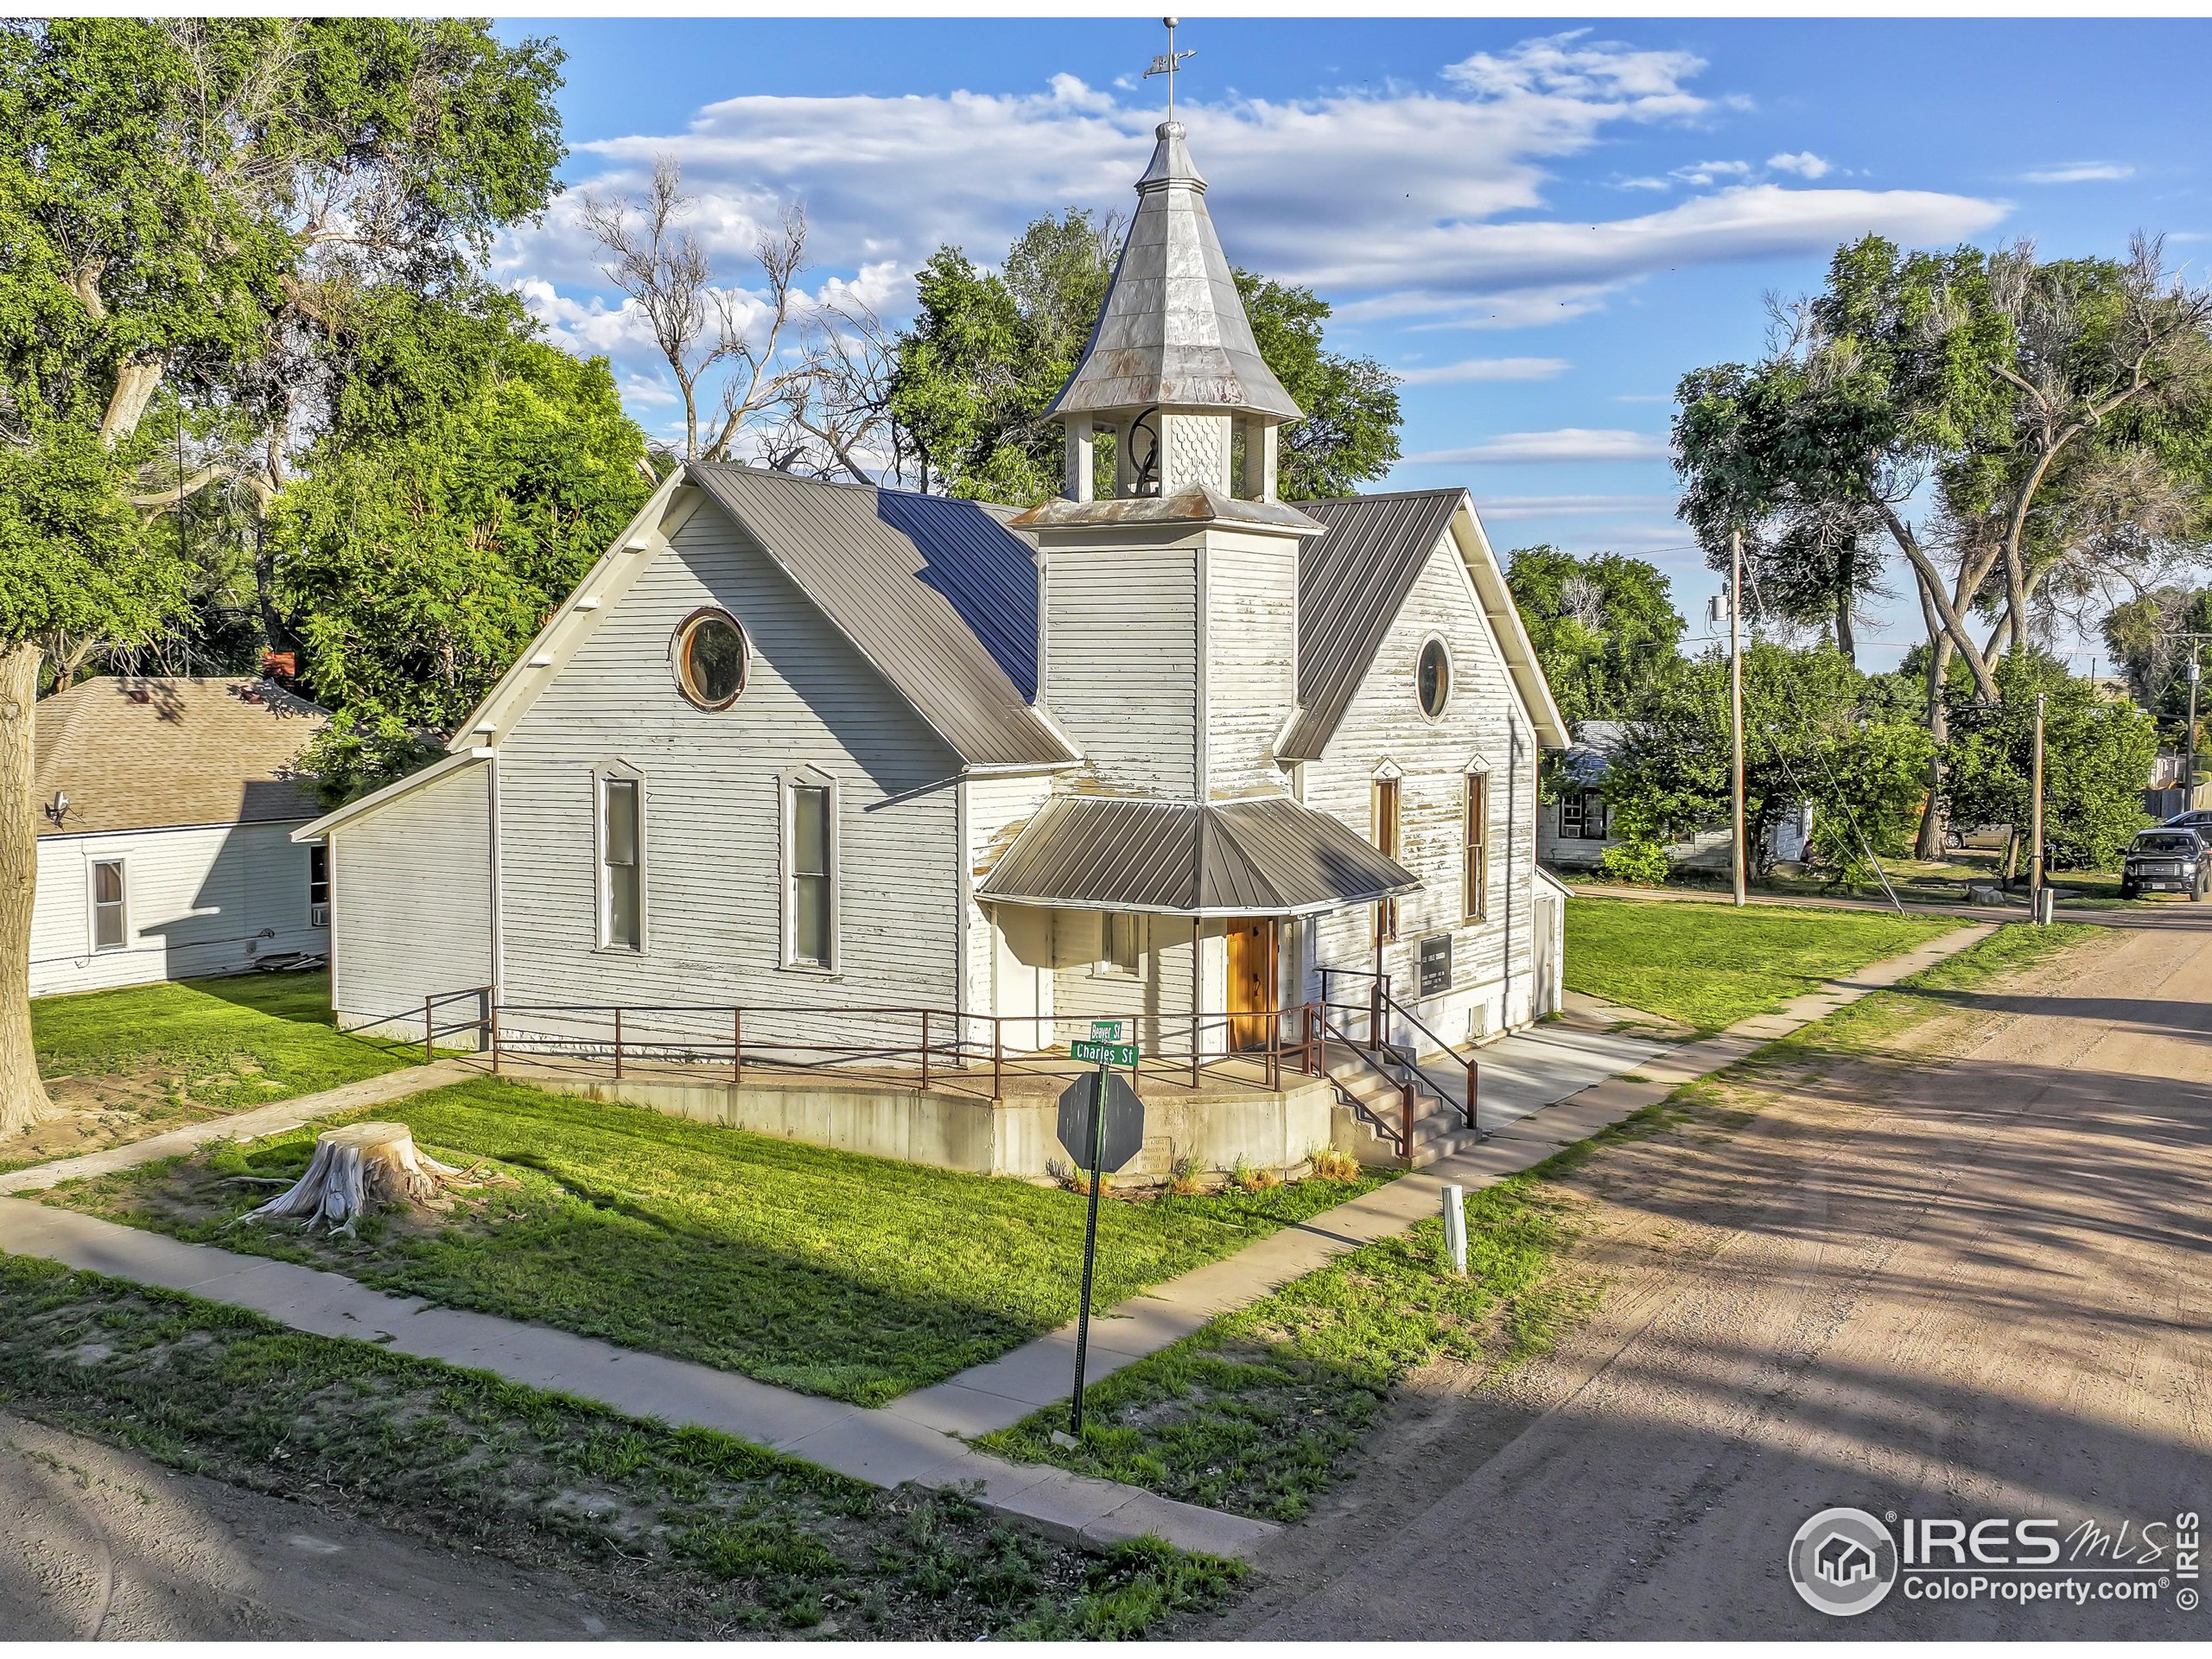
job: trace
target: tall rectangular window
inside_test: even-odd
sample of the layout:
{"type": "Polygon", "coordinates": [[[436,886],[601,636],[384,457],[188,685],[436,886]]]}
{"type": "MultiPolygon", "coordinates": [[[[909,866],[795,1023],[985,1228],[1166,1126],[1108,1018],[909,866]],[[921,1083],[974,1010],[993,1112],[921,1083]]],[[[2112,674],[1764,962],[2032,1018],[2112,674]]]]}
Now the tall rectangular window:
{"type": "Polygon", "coordinates": [[[98,861],[92,866],[92,890],[93,941],[96,950],[120,950],[125,945],[125,887],[124,862],[120,860],[98,861]]]}
{"type": "Polygon", "coordinates": [[[791,787],[790,862],[792,961],[796,964],[828,968],[833,964],[834,874],[833,870],[832,790],[825,785],[798,784],[791,787]]]}
{"type": "Polygon", "coordinates": [[[1105,974],[1135,976],[1140,972],[1144,941],[1144,917],[1129,912],[1107,912],[1101,916],[1101,949],[1095,971],[1105,974]]]}
{"type": "Polygon", "coordinates": [[[634,950],[642,950],[644,896],[642,849],[641,786],[636,779],[608,777],[602,779],[601,829],[603,946],[634,950]]]}
{"type": "MultiPolygon", "coordinates": [[[[1373,798],[1374,845],[1386,856],[1396,860],[1400,849],[1400,779],[1394,777],[1375,779],[1373,798]]],[[[1378,901],[1375,910],[1375,941],[1378,944],[1395,940],[1398,931],[1398,900],[1394,898],[1378,901]]]]}
{"type": "Polygon", "coordinates": [[[1464,866],[1463,870],[1464,918],[1471,922],[1486,918],[1489,878],[1488,846],[1488,774],[1475,772],[1465,776],[1464,866]]]}
{"type": "Polygon", "coordinates": [[[327,927],[329,897],[328,849],[326,843],[310,843],[308,849],[308,899],[311,926],[327,927]]]}

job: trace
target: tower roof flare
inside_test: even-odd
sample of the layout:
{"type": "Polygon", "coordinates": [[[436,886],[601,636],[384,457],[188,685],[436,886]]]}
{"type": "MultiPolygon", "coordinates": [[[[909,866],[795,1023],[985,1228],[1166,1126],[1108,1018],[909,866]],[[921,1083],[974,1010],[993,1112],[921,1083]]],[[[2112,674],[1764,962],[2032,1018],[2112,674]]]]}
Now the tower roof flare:
{"type": "Polygon", "coordinates": [[[1138,184],[1139,202],[1097,321],[1078,365],[1047,413],[1055,418],[1154,408],[1215,409],[1289,422],[1303,413],[1261,357],[1231,272],[1205,204],[1205,181],[1190,158],[1183,125],[1172,120],[1159,124],[1155,150],[1138,184]]]}

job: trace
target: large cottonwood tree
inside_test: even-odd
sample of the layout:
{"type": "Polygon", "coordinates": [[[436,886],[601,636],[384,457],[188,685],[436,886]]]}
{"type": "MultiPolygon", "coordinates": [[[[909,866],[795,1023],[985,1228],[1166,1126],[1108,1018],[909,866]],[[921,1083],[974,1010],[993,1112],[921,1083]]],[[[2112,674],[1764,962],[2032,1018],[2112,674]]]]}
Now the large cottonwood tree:
{"type": "MultiPolygon", "coordinates": [[[[2212,416],[2212,296],[2170,272],[2155,240],[2139,238],[2126,258],[2044,261],[2025,243],[1994,251],[1910,252],[1873,236],[1837,251],[1824,289],[1791,314],[1783,338],[1762,361],[1698,370],[1681,380],[1675,432],[1685,514],[1716,563],[1725,562],[1729,531],[1740,531],[1771,611],[1834,615],[1840,638],[1891,550],[1905,562],[1929,638],[1928,719],[1940,747],[1948,734],[1944,686],[1953,660],[1964,664],[1982,702],[1999,702],[1999,660],[2029,648],[2055,600],[2148,576],[2190,550],[2205,532],[2206,424],[2212,416]]],[[[1917,849],[1927,857],[1941,850],[1941,779],[1934,772],[1917,849]]]]}
{"type": "Polygon", "coordinates": [[[503,46],[480,21],[376,18],[92,19],[10,24],[0,29],[0,1131],[19,1127],[45,1109],[28,1020],[28,951],[36,863],[33,709],[40,690],[97,653],[154,637],[184,601],[183,562],[154,520],[209,489],[238,492],[257,523],[289,478],[296,449],[321,421],[344,368],[331,343],[353,336],[372,299],[392,286],[431,297],[473,273],[496,229],[543,209],[562,153],[553,99],[561,54],[543,41],[503,46]]]}

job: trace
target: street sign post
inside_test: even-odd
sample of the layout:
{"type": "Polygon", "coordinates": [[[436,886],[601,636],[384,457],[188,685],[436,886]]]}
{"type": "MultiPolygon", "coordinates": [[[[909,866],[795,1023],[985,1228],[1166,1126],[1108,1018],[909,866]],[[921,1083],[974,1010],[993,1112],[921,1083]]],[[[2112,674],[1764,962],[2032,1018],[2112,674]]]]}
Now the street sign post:
{"type": "Polygon", "coordinates": [[[1083,1432],[1084,1379],[1100,1193],[1104,1177],[1125,1166],[1141,1147],[1144,1132],[1143,1106],[1132,1082],[1109,1070],[1117,1065],[1135,1071],[1139,1058],[1138,1046],[1121,1043],[1120,1021],[1093,1021],[1091,1040],[1071,1042],[1071,1056],[1096,1064],[1096,1072],[1076,1080],[1059,1097],[1058,1136],[1077,1166],[1090,1173],[1071,1416],[1071,1434],[1078,1440],[1083,1432]]]}

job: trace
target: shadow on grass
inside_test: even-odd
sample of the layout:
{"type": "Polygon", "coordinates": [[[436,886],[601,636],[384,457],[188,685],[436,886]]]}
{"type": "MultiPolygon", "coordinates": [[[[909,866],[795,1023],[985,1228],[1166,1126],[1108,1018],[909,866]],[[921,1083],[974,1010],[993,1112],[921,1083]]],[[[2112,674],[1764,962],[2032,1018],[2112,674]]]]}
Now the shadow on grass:
{"type": "MultiPolygon", "coordinates": [[[[986,1361],[1073,1318],[1079,1280],[1084,1200],[1060,1189],[877,1160],[692,1122],[650,1111],[481,1079],[376,1107],[374,1116],[407,1123],[424,1152],[464,1167],[481,1159],[506,1180],[464,1197],[453,1214],[372,1217],[355,1241],[229,1225],[266,1191],[222,1185],[226,1177],[296,1175],[326,1122],[189,1161],[84,1182],[54,1195],[71,1206],[194,1241],[337,1270],[373,1287],[565,1330],[730,1370],[783,1386],[873,1405],[986,1361]]],[[[1096,1301],[1105,1306],[1369,1189],[1369,1179],[1104,1206],[1096,1301]]]]}

